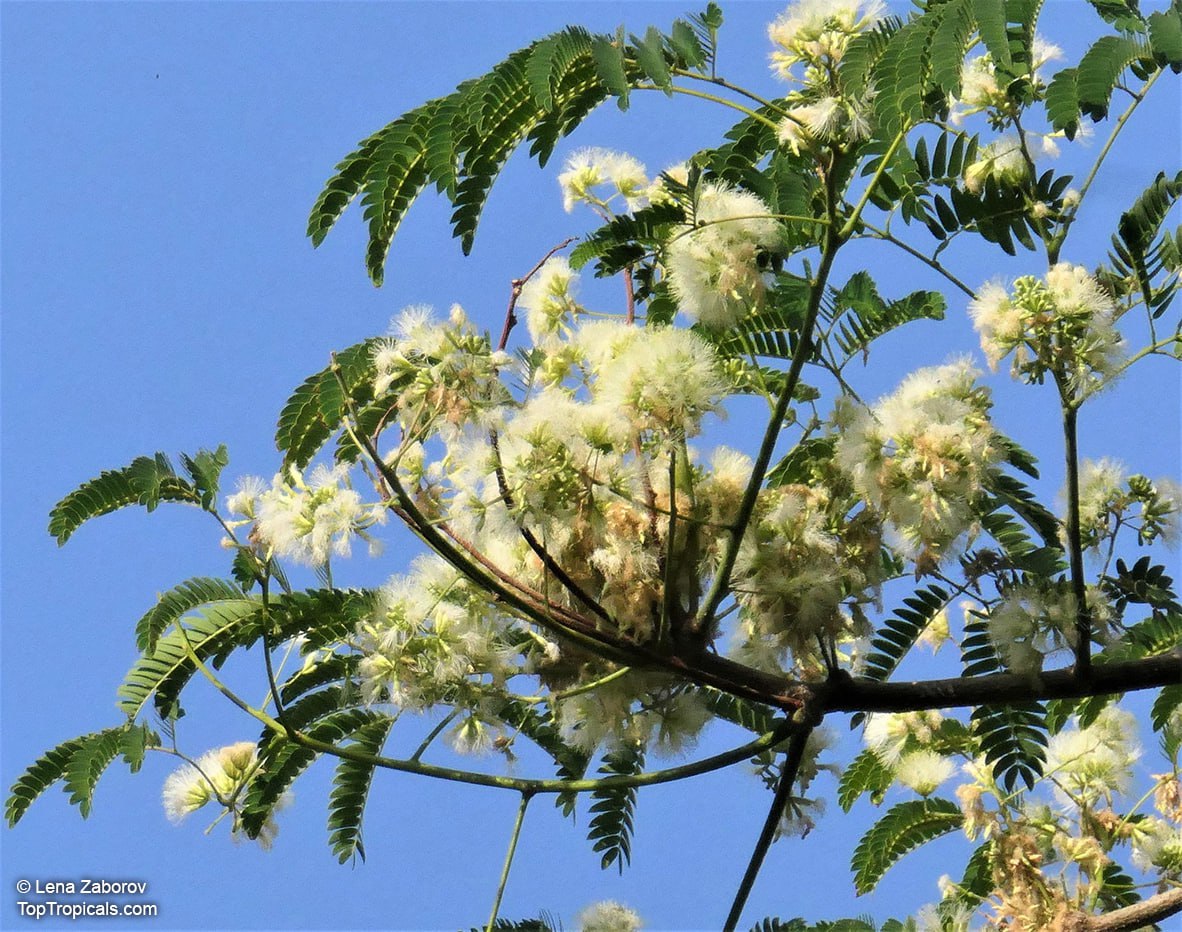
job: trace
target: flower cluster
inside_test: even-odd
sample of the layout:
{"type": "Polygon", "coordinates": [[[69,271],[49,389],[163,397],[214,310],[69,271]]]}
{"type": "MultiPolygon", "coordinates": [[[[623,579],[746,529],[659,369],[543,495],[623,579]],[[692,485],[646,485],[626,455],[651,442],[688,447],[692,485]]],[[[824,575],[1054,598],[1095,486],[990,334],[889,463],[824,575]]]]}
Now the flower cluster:
{"type": "Polygon", "coordinates": [[[968,308],[980,338],[982,348],[992,368],[1008,355],[1013,353],[1012,374],[1027,382],[1042,382],[1048,373],[1073,397],[1098,385],[1117,372],[1125,348],[1116,327],[1117,307],[1098,281],[1082,267],[1064,263],[1053,265],[1043,280],[1028,276],[1015,280],[1011,294],[999,283],[986,284],[968,308]]]}
{"type": "Polygon", "coordinates": [[[1152,481],[1142,475],[1129,475],[1121,463],[1105,458],[1098,461],[1084,460],[1079,470],[1079,511],[1080,535],[1084,547],[1098,549],[1115,536],[1121,526],[1136,528],[1139,543],[1147,544],[1159,539],[1169,544],[1176,543],[1179,535],[1179,516],[1182,511],[1182,487],[1168,477],[1152,481]]]}
{"type": "Polygon", "coordinates": [[[1002,447],[987,415],[991,404],[988,391],[975,382],[980,373],[963,359],[945,365],[918,370],[909,376],[896,391],[869,409],[845,406],[837,412],[836,462],[851,480],[855,489],[885,520],[895,548],[923,568],[935,565],[953,542],[973,524],[973,502],[984,489],[988,473],[1002,458],[1002,447]]]}
{"type": "Polygon", "coordinates": [[[429,307],[416,306],[405,309],[393,325],[393,337],[379,342],[373,352],[375,397],[389,400],[397,411],[398,422],[409,436],[420,438],[435,430],[456,432],[469,421],[491,420],[510,396],[499,379],[499,371],[512,362],[507,353],[493,351],[486,335],[477,334],[460,305],[453,305],[447,323],[437,321],[429,307]]]}
{"type": "MultiPolygon", "coordinates": [[[[996,65],[988,53],[969,58],[962,67],[960,95],[951,102],[952,117],[954,124],[973,114],[985,112],[994,126],[1002,126],[1020,111],[1019,102],[1008,96],[1005,86],[998,80],[996,65]]],[[[1045,82],[1042,71],[1051,62],[1062,59],[1063,55],[1061,48],[1036,35],[1032,44],[1030,60],[1030,88],[1036,95],[1045,91],[1045,82]]]]}
{"type": "Polygon", "coordinates": [[[540,344],[564,331],[580,308],[575,299],[579,277],[564,257],[555,256],[548,259],[534,275],[522,285],[516,306],[526,311],[526,322],[531,337],[535,344],[540,344]]]}
{"type": "MultiPolygon", "coordinates": [[[[163,788],[162,796],[165,812],[171,822],[178,823],[211,802],[215,802],[233,814],[232,832],[237,836],[242,832],[238,807],[241,796],[259,769],[256,745],[252,742],[240,742],[235,744],[209,751],[193,762],[187,763],[168,777],[163,788]]],[[[271,815],[264,824],[256,839],[263,848],[270,848],[279,829],[271,815]]],[[[287,804],[289,798],[286,794],[277,809],[287,804]]]]}
{"type": "Polygon", "coordinates": [[[771,56],[774,71],[790,79],[794,65],[802,63],[811,68],[834,66],[839,63],[851,39],[874,26],[885,14],[887,6],[880,0],[796,0],[768,27],[768,36],[776,47],[771,56]]]}
{"type": "Polygon", "coordinates": [[[665,249],[665,266],[674,292],[682,309],[690,319],[713,329],[726,329],[762,305],[767,286],[759,261],[761,252],[774,250],[782,240],[780,228],[767,206],[755,194],[734,189],[722,183],[708,182],[699,186],[694,207],[694,224],[675,227],[665,249]]]}
{"type": "Polygon", "coordinates": [[[885,7],[879,0],[802,0],[787,9],[769,28],[769,36],[776,48],[772,55],[773,70],[785,79],[796,80],[795,66],[804,65],[800,88],[785,97],[786,112],[779,124],[779,141],[796,154],[815,152],[821,146],[844,147],[869,138],[872,129],[871,106],[874,97],[872,88],[853,94],[844,91],[838,66],[851,39],[874,25],[884,15],[885,7]]]}
{"type": "Polygon", "coordinates": [[[787,485],[760,493],[754,518],[741,547],[735,569],[735,592],[741,611],[739,655],[753,666],[779,672],[785,654],[790,653],[799,674],[816,673],[822,659],[817,656],[818,638],[825,641],[850,639],[864,632],[855,629],[854,619],[841,609],[843,600],[868,601],[867,591],[879,581],[881,547],[876,523],[863,514],[848,520],[825,489],[798,485],[787,485]]]}
{"type": "Polygon", "coordinates": [[[357,536],[368,542],[374,553],[379,545],[366,530],[386,520],[386,509],[380,505],[366,505],[350,486],[347,466],[341,465],[333,468],[318,465],[307,478],[293,465],[286,474],[277,474],[268,489],[256,477],[247,477],[240,481],[238,491],[227,499],[227,509],[243,519],[236,524],[254,524],[253,538],[261,544],[268,555],[290,558],[307,566],[324,566],[333,554],[344,557],[350,556],[353,536],[357,536]]]}
{"type": "Polygon", "coordinates": [[[604,215],[611,215],[610,204],[616,196],[623,200],[627,210],[633,211],[645,205],[650,187],[644,165],[629,155],[601,148],[587,148],[578,151],[568,158],[564,171],[559,177],[565,211],[571,212],[577,203],[585,203],[604,215]]]}

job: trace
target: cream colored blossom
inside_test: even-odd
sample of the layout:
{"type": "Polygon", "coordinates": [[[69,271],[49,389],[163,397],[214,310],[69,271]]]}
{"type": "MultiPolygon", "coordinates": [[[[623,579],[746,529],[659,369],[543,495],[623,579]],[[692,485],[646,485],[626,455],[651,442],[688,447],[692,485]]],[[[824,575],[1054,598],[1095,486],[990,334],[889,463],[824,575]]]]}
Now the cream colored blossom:
{"type": "Polygon", "coordinates": [[[844,405],[835,414],[836,429],[835,462],[850,477],[857,492],[886,519],[893,546],[923,568],[936,564],[956,539],[972,525],[972,500],[983,491],[986,474],[1002,457],[1002,448],[988,418],[989,392],[975,383],[979,373],[964,359],[946,365],[918,370],[907,378],[894,393],[878,401],[870,410],[844,405]]]}
{"type": "Polygon", "coordinates": [[[528,330],[535,344],[540,343],[547,337],[558,333],[561,326],[568,324],[578,306],[575,300],[579,276],[571,268],[566,258],[554,255],[522,286],[517,301],[517,307],[525,310],[528,330]]]}
{"type": "Polygon", "coordinates": [[[576,921],[581,932],[635,932],[642,928],[641,919],[636,912],[615,901],[604,901],[587,907],[579,915],[576,921]]]}
{"type": "Polygon", "coordinates": [[[790,77],[793,66],[800,62],[815,66],[824,63],[834,65],[840,61],[851,38],[873,26],[887,11],[881,0],[796,0],[769,26],[768,36],[776,47],[771,56],[773,71],[784,77],[790,77]]]}
{"type": "Polygon", "coordinates": [[[645,168],[638,160],[626,154],[602,148],[585,148],[577,151],[568,158],[564,170],[559,176],[565,210],[570,213],[578,202],[585,203],[602,210],[617,196],[623,199],[628,210],[634,210],[644,205],[649,184],[645,168]]]}
{"type": "Polygon", "coordinates": [[[676,227],[666,245],[665,262],[672,288],[684,313],[691,319],[713,329],[726,329],[762,304],[767,286],[757,261],[760,251],[774,248],[780,241],[780,228],[767,206],[754,194],[713,182],[702,185],[698,192],[693,225],[676,227]]]}
{"type": "Polygon", "coordinates": [[[912,789],[921,796],[929,796],[943,783],[951,777],[955,770],[955,766],[952,760],[932,750],[918,750],[902,755],[894,769],[895,777],[898,782],[912,789]]]}
{"type": "Polygon", "coordinates": [[[257,534],[270,553],[312,566],[324,565],[333,553],[347,558],[351,551],[352,539],[357,536],[370,541],[367,529],[385,520],[386,512],[382,505],[365,505],[349,484],[347,465],[343,464],[331,469],[318,465],[307,478],[293,465],[286,475],[276,474],[270,488],[256,496],[255,503],[257,534]]]}

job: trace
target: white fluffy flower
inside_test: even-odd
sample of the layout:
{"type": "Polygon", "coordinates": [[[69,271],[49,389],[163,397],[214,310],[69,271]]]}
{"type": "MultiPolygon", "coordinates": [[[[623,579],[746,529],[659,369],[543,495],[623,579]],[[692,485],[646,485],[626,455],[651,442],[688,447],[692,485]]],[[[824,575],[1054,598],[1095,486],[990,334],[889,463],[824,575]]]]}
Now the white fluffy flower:
{"type": "Polygon", "coordinates": [[[982,190],[987,179],[991,178],[1002,186],[1016,186],[1029,176],[1030,167],[1022,150],[1020,139],[1015,135],[1010,134],[998,138],[980,150],[976,161],[966,167],[964,174],[965,187],[971,192],[976,193],[982,190]]]}
{"type": "Polygon", "coordinates": [[[636,932],[643,927],[638,913],[614,901],[603,901],[587,907],[579,915],[576,921],[581,932],[636,932]]]}
{"type": "Polygon", "coordinates": [[[757,263],[758,252],[776,247],[780,240],[780,228],[769,209],[756,195],[716,183],[707,183],[700,188],[695,209],[695,226],[676,227],[666,246],[665,262],[673,290],[683,311],[693,320],[715,329],[725,329],[762,304],[767,285],[757,263]]]}
{"type": "Polygon", "coordinates": [[[528,330],[535,344],[540,343],[545,337],[557,333],[577,307],[575,300],[579,276],[571,268],[567,259],[558,255],[548,259],[536,273],[522,286],[516,305],[525,311],[528,330]]]}
{"type": "Polygon", "coordinates": [[[944,782],[951,777],[956,768],[952,760],[931,750],[917,750],[904,755],[895,767],[895,777],[899,782],[925,797],[930,795],[944,782]]]}
{"type": "Polygon", "coordinates": [[[565,211],[571,212],[576,204],[582,202],[603,210],[616,195],[623,198],[628,210],[634,210],[644,205],[649,184],[644,165],[629,155],[602,148],[586,148],[577,151],[569,157],[558,180],[562,190],[565,211]],[[610,191],[595,191],[609,185],[610,191]]]}
{"type": "Polygon", "coordinates": [[[849,475],[857,492],[886,519],[896,550],[924,565],[932,565],[972,523],[971,501],[981,492],[986,472],[1000,459],[1002,450],[987,416],[990,402],[987,390],[976,385],[979,372],[963,359],[942,366],[920,369],[910,375],[894,393],[879,400],[870,410],[845,405],[834,417],[839,431],[835,448],[836,463],[849,475]]]}
{"type": "Polygon", "coordinates": [[[851,38],[860,32],[873,26],[885,13],[887,7],[879,0],[796,0],[769,26],[768,35],[776,47],[771,56],[773,71],[785,77],[790,76],[791,69],[798,61],[812,65],[836,64],[841,58],[851,38]]]}
{"type": "Polygon", "coordinates": [[[1132,785],[1132,766],[1140,755],[1135,717],[1128,711],[1110,706],[1103,711],[1091,725],[1084,729],[1075,726],[1064,729],[1050,739],[1047,749],[1044,773],[1053,779],[1057,796],[1067,807],[1079,804],[1093,805],[1102,799],[1111,800],[1114,795],[1127,793],[1132,785]]]}
{"type": "Polygon", "coordinates": [[[1005,357],[1013,352],[1012,375],[1029,382],[1040,382],[1048,372],[1078,391],[1099,384],[1117,371],[1124,352],[1123,342],[1116,328],[1117,307],[1093,276],[1083,267],[1060,262],[1050,268],[1042,281],[1029,275],[1015,281],[1010,293],[998,283],[987,284],[969,306],[969,313],[980,336],[982,348],[993,369],[1005,357]]]}
{"type": "Polygon", "coordinates": [[[323,565],[333,552],[343,557],[350,555],[352,535],[359,534],[366,538],[365,529],[385,519],[385,511],[379,506],[364,506],[357,492],[348,486],[348,466],[340,465],[331,469],[319,465],[307,479],[293,466],[287,476],[276,474],[270,489],[257,496],[257,532],[271,552],[311,566],[323,565]]]}
{"type": "Polygon", "coordinates": [[[623,351],[601,366],[593,389],[595,400],[608,408],[624,412],[637,428],[681,436],[691,436],[697,433],[703,415],[718,410],[727,385],[712,346],[692,331],[670,327],[644,329],[623,351]]]}

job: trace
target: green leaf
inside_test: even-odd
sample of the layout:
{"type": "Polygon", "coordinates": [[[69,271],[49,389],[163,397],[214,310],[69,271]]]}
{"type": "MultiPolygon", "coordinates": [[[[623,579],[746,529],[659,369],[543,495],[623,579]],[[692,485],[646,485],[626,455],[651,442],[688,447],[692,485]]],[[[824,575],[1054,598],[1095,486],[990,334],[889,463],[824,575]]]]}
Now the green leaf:
{"type": "MultiPolygon", "coordinates": [[[[304,467],[340,427],[348,412],[337,378],[330,365],[309,377],[295,391],[280,412],[275,441],[278,448],[284,455],[284,466],[304,467]]],[[[372,389],[374,374],[372,355],[379,340],[369,339],[337,352],[335,358],[353,404],[360,408],[373,401],[372,389]]]]}
{"type": "Polygon", "coordinates": [[[1127,36],[1103,36],[1084,55],[1080,61],[1076,77],[1076,88],[1081,111],[1097,122],[1107,116],[1110,98],[1120,77],[1131,63],[1147,56],[1147,51],[1141,43],[1127,36]]]}
{"type": "Polygon", "coordinates": [[[1078,69],[1073,67],[1060,70],[1054,75],[1047,88],[1045,99],[1046,117],[1056,131],[1064,131],[1069,140],[1073,140],[1079,128],[1080,105],[1077,89],[1078,69]]]}
{"type": "Polygon", "coordinates": [[[748,730],[757,735],[767,734],[776,727],[778,719],[776,714],[771,708],[710,688],[702,688],[698,693],[707,709],[712,715],[748,730]]]}
{"type": "Polygon", "coordinates": [[[1182,9],[1175,7],[1165,11],[1157,11],[1149,15],[1149,26],[1150,42],[1155,58],[1167,65],[1176,73],[1182,71],[1182,9]]]}
{"type": "Polygon", "coordinates": [[[190,611],[208,603],[223,601],[241,601],[245,596],[241,587],[232,581],[217,578],[200,577],[187,580],[160,596],[158,602],[136,624],[136,643],[139,650],[150,653],[154,650],[158,639],[167,627],[190,611]]]}
{"type": "Polygon", "coordinates": [[[1171,179],[1162,171],[1138,197],[1132,206],[1121,215],[1113,242],[1114,254],[1109,253],[1112,264],[1122,273],[1135,275],[1147,306],[1158,317],[1172,297],[1177,281],[1177,275],[1171,275],[1161,289],[1155,289],[1153,279],[1166,267],[1162,260],[1163,240],[1159,239],[1159,233],[1164,222],[1182,194],[1182,171],[1171,179]]]}
{"type": "Polygon", "coordinates": [[[686,68],[699,68],[705,64],[707,60],[706,52],[692,26],[684,20],[679,19],[674,21],[668,40],[675,53],[680,57],[681,61],[686,68]]]}
{"type": "Polygon", "coordinates": [[[99,779],[120,751],[121,739],[126,729],[119,727],[104,730],[87,736],[71,755],[66,766],[64,776],[65,788],[70,794],[70,802],[78,806],[81,815],[85,819],[90,813],[95,789],[99,779]]]}
{"type": "Polygon", "coordinates": [[[972,730],[988,762],[1008,792],[1012,792],[1020,778],[1030,789],[1042,773],[1045,757],[1047,727],[1045,706],[1039,702],[1031,701],[999,705],[985,705],[974,710],[971,718],[972,730]]]}
{"type": "Polygon", "coordinates": [[[903,600],[904,607],[895,610],[875,634],[871,642],[871,652],[866,659],[866,667],[863,675],[871,680],[885,681],[914,646],[917,640],[941,609],[946,607],[950,599],[949,592],[935,584],[915,591],[912,596],[903,600]]]}
{"type": "Polygon", "coordinates": [[[146,725],[129,725],[122,732],[120,736],[118,751],[133,774],[138,772],[141,768],[148,749],[160,746],[160,737],[146,725]]]}
{"type": "Polygon", "coordinates": [[[637,62],[640,68],[656,87],[661,88],[668,96],[672,96],[672,81],[666,57],[663,34],[655,27],[649,26],[643,39],[631,37],[637,62]]]}
{"type": "MultiPolygon", "coordinates": [[[[244,797],[241,825],[248,838],[256,838],[274,809],[296,778],[312,764],[320,753],[303,745],[296,744],[280,736],[272,736],[260,745],[261,768],[251,783],[244,797]]],[[[365,709],[350,708],[328,712],[304,731],[307,737],[320,742],[337,744],[363,727],[389,717],[365,709]]]]}
{"type": "Polygon", "coordinates": [[[183,465],[192,480],[193,485],[200,497],[200,503],[203,510],[211,511],[215,509],[220,477],[229,460],[227,449],[223,443],[215,452],[200,450],[193,458],[183,453],[180,457],[183,465]]]}
{"type": "Polygon", "coordinates": [[[85,521],[134,504],[142,505],[151,512],[163,501],[202,505],[203,494],[187,481],[177,476],[165,453],[158,453],[151,457],[138,457],[129,466],[116,470],[103,472],[96,478],[86,482],[57,503],[50,513],[49,533],[56,538],[59,545],[63,545],[85,521]]]}
{"type": "Polygon", "coordinates": [[[631,85],[626,71],[623,51],[619,42],[608,36],[596,36],[592,45],[592,53],[598,76],[610,93],[617,98],[617,103],[621,111],[627,111],[629,104],[629,96],[631,85]]]}
{"type": "Polygon", "coordinates": [[[880,804],[886,791],[893,783],[894,777],[893,773],[872,750],[865,749],[845,768],[839,781],[837,796],[839,804],[844,812],[849,812],[856,800],[866,793],[871,793],[871,802],[875,805],[880,804]]]}
{"type": "MultiPolygon", "coordinates": [[[[120,708],[131,718],[137,718],[153,695],[160,714],[168,714],[196,670],[186,651],[186,638],[196,657],[216,668],[234,651],[251,647],[263,635],[262,599],[244,595],[239,601],[225,600],[206,605],[188,617],[183,627],[174,627],[158,639],[155,649],[139,658],[128,673],[118,691],[120,708]]],[[[350,636],[359,621],[373,609],[375,593],[363,590],[315,590],[272,597],[267,617],[274,633],[274,644],[304,635],[306,651],[333,646],[350,636]]]]}
{"type": "Polygon", "coordinates": [[[1013,65],[1007,23],[1008,19],[1005,0],[973,0],[972,6],[980,37],[994,63],[1004,71],[1010,71],[1013,65]]]}
{"type": "Polygon", "coordinates": [[[1113,25],[1122,32],[1132,32],[1143,33],[1145,29],[1145,20],[1137,8],[1138,0],[1087,0],[1096,12],[1107,22],[1113,25]]]}
{"type": "MultiPolygon", "coordinates": [[[[373,763],[342,757],[336,768],[330,800],[328,826],[330,833],[330,845],[341,864],[356,856],[365,861],[365,853],[362,841],[361,823],[375,767],[373,763]]],[[[350,748],[372,755],[379,755],[394,721],[393,717],[382,717],[364,725],[352,734],[350,748]]]]}
{"type": "Polygon", "coordinates": [[[960,827],[963,819],[960,808],[956,803],[939,798],[902,802],[889,809],[863,837],[856,848],[851,866],[855,873],[855,888],[860,895],[872,891],[887,870],[903,856],[915,848],[960,827]]]}
{"type": "Polygon", "coordinates": [[[17,824],[34,801],[50,787],[64,778],[67,767],[73,755],[95,735],[84,735],[66,741],[47,751],[23,772],[12,786],[5,806],[5,818],[10,828],[17,824]]]}
{"type": "MultiPolygon", "coordinates": [[[[625,864],[630,863],[631,844],[637,791],[635,787],[599,789],[592,793],[593,804],[590,809],[593,816],[589,829],[588,839],[593,842],[593,850],[602,853],[601,867],[605,869],[615,863],[622,875],[625,864]]],[[[626,743],[605,755],[599,773],[607,776],[639,774],[643,770],[645,755],[643,746],[638,743],[626,743]]]]}

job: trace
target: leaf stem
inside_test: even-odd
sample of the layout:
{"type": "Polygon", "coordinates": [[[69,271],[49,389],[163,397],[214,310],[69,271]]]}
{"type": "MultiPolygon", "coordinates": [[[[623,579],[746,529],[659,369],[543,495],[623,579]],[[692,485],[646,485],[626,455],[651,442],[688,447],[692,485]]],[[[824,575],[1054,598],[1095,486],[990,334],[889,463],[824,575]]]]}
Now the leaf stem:
{"type": "Polygon", "coordinates": [[[792,735],[771,806],[724,925],[724,932],[734,932],[767,852],[775,836],[776,830],[789,799],[811,730],[811,728],[803,728],[792,735]]]}
{"type": "Polygon", "coordinates": [[[528,804],[534,794],[527,791],[523,791],[509,843],[489,919],[486,925],[486,932],[493,932],[503,895],[507,882],[528,804]]]}
{"type": "Polygon", "coordinates": [[[778,130],[778,124],[754,110],[722,97],[704,92],[672,85],[668,88],[660,87],[654,84],[639,84],[633,86],[633,90],[653,90],[665,92],[671,92],[706,100],[738,111],[774,130],[778,130]]]}

